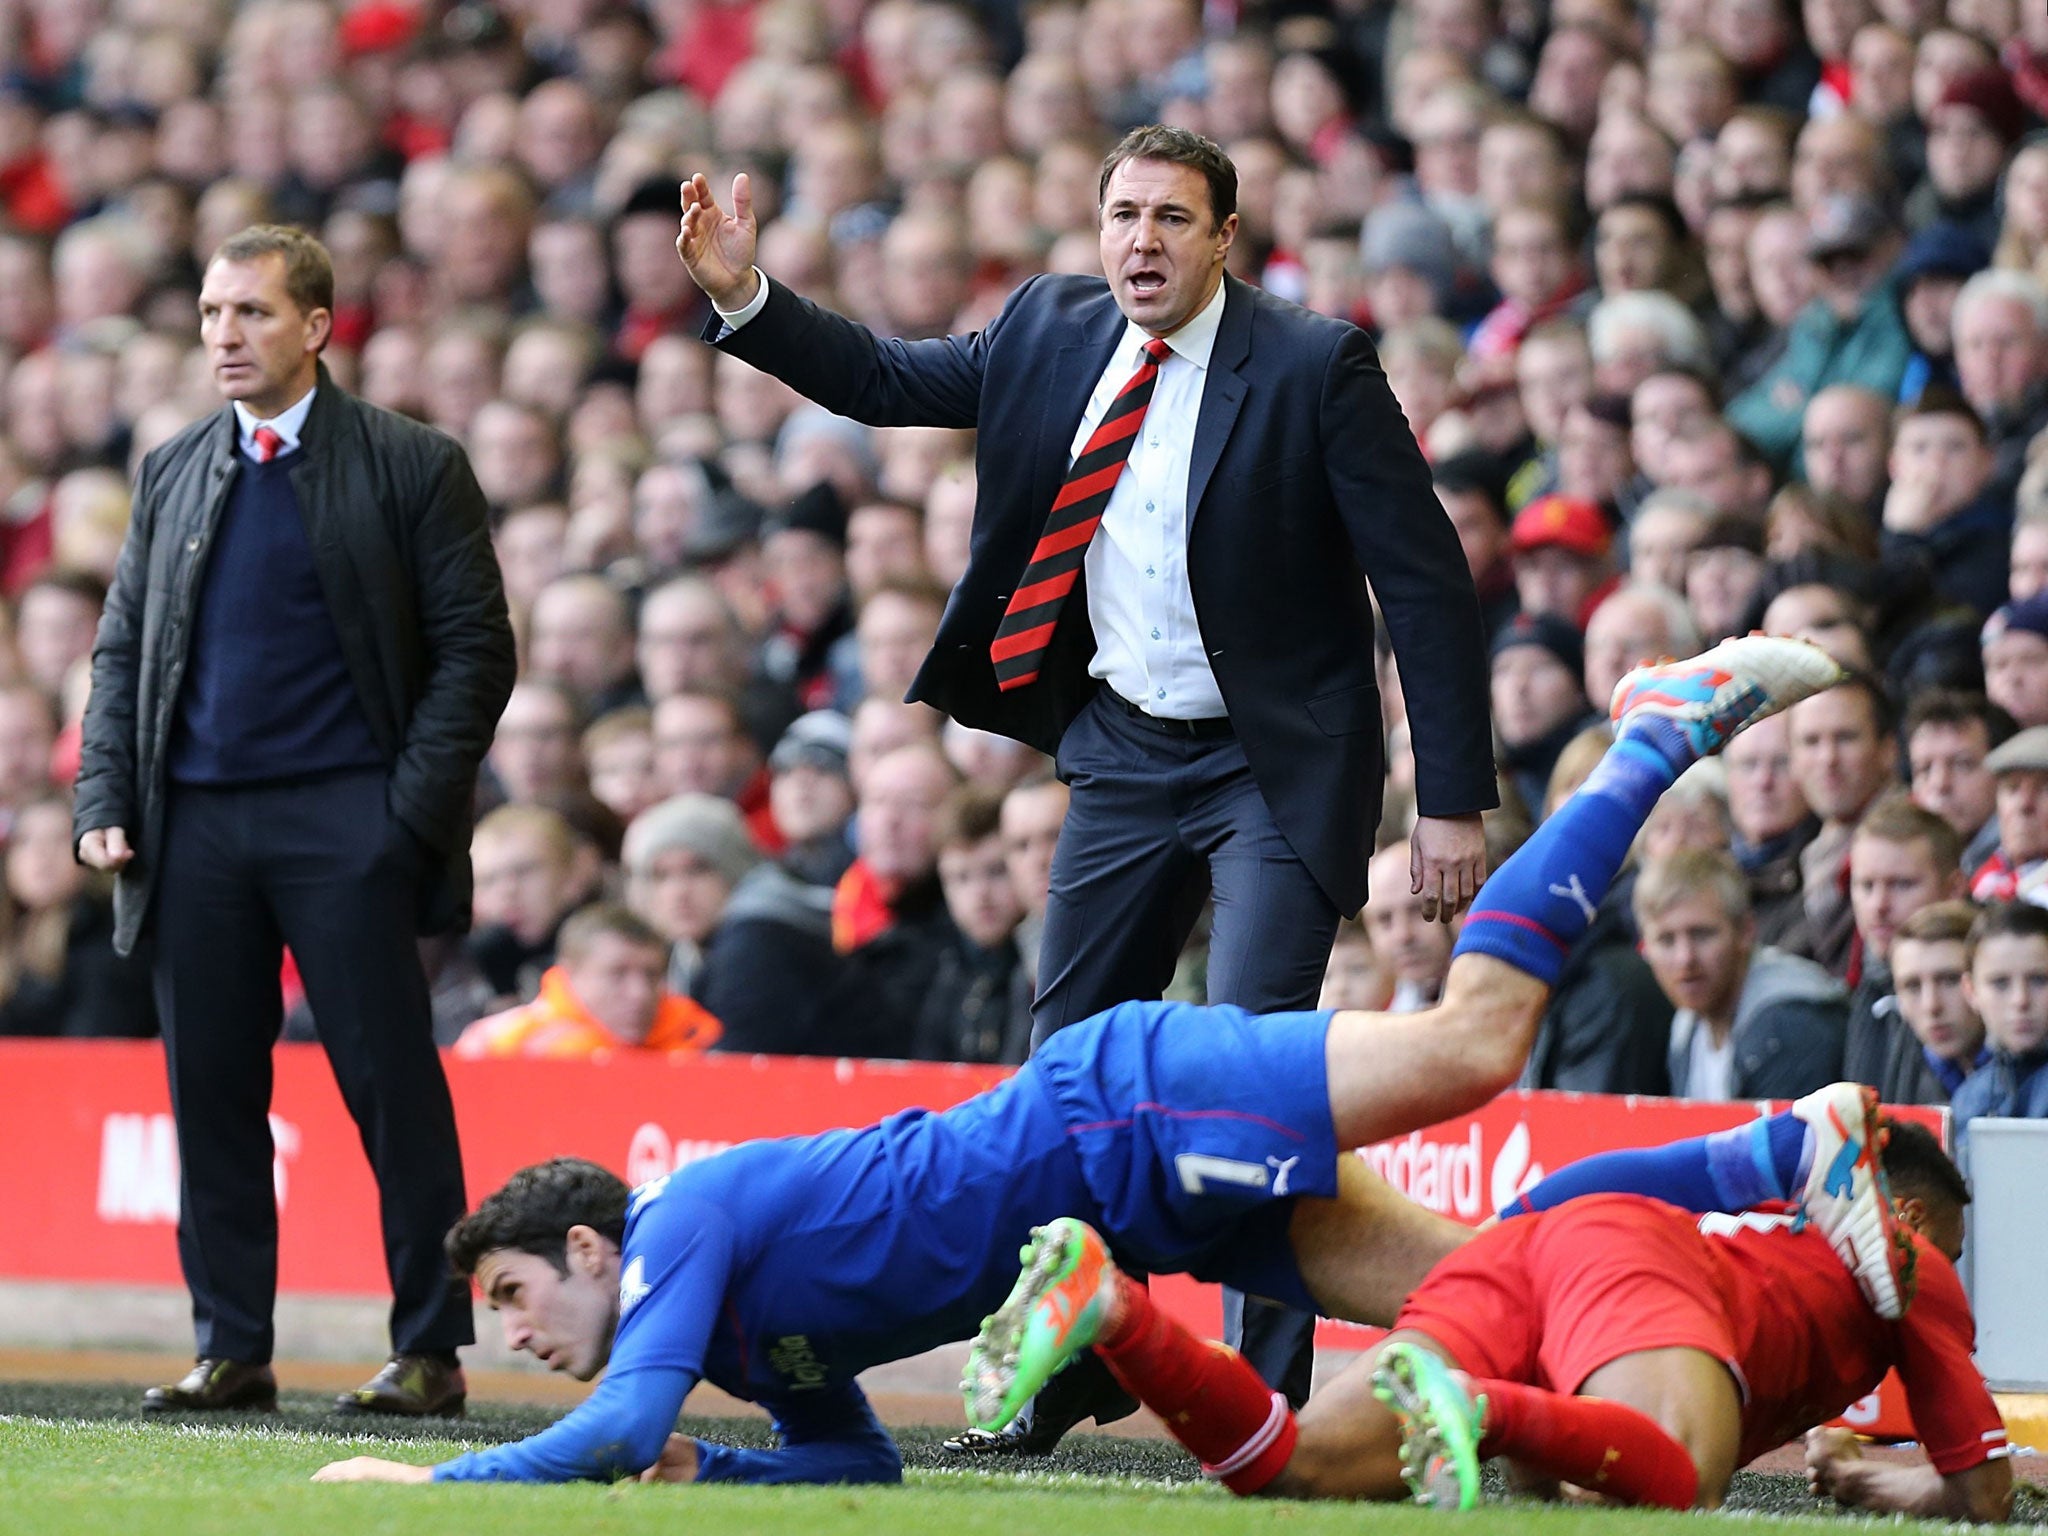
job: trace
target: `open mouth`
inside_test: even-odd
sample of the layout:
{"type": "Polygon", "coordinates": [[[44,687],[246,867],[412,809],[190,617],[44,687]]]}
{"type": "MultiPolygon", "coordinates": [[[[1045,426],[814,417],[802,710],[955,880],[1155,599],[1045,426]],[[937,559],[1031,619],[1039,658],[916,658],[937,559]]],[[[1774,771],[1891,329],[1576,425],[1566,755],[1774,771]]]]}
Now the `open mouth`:
{"type": "Polygon", "coordinates": [[[1149,295],[1160,291],[1166,286],[1166,280],[1164,274],[1148,269],[1142,269],[1130,275],[1128,282],[1133,292],[1140,295],[1149,295]]]}

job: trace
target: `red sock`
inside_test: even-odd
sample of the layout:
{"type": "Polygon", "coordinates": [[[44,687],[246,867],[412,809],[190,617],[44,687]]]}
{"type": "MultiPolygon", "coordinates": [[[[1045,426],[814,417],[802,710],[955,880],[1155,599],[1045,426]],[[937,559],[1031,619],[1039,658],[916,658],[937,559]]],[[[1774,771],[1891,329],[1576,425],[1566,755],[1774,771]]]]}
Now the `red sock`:
{"type": "Polygon", "coordinates": [[[1095,1347],[1119,1383],[1162,1418],[1170,1432],[1202,1462],[1205,1472],[1239,1495],[1253,1494],[1276,1478],[1291,1457],[1298,1434],[1295,1418],[1283,1395],[1272,1391],[1236,1350],[1200,1338],[1156,1307],[1146,1289],[1119,1274],[1122,1315],[1117,1327],[1095,1347]]]}
{"type": "Polygon", "coordinates": [[[1698,1487],[1698,1472],[1687,1450],[1645,1413],[1621,1403],[1589,1397],[1571,1397],[1517,1383],[1473,1379],[1470,1391],[1487,1399],[1480,1457],[1509,1456],[1575,1485],[1634,1503],[1686,1510],[1694,1504],[1698,1487]]]}

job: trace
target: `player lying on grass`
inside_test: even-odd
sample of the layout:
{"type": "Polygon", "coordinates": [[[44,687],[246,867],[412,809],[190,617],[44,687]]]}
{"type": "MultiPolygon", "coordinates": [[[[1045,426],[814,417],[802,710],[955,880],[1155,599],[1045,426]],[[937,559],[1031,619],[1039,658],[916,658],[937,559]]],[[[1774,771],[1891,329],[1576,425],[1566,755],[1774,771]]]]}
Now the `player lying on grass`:
{"type": "MultiPolygon", "coordinates": [[[[1593,776],[1490,881],[1465,924],[1439,1008],[1402,1016],[1349,1011],[1253,1017],[1237,1009],[1132,1002],[1059,1032],[1009,1081],[939,1116],[912,1110],[861,1130],[744,1145],[632,1192],[595,1165],[563,1160],[522,1171],[449,1234],[450,1255],[500,1313],[509,1344],[583,1380],[612,1369],[588,1401],[538,1436],[431,1468],[437,1480],[608,1478],[650,1469],[675,1480],[877,1482],[900,1477],[900,1461],[853,1379],[863,1369],[969,1336],[1009,1288],[1014,1253],[1038,1223],[1083,1214],[1130,1264],[1217,1281],[1331,1316],[1385,1324],[1423,1274],[1469,1234],[1400,1196],[1342,1152],[1473,1109],[1512,1083],[1524,1060],[1551,984],[1653,804],[1678,774],[1750,721],[1833,684],[1841,673],[1816,646],[1752,636],[1725,643],[1691,662],[1638,670],[1617,691],[1618,740],[1593,776]],[[769,1453],[713,1446],[670,1435],[685,1396],[700,1378],[770,1409],[783,1444],[769,1453]]],[[[363,1458],[322,1469],[322,1479],[425,1480],[431,1469],[363,1458]]],[[[1799,1192],[1797,1139],[1759,1152],[1776,1196],[1799,1192]]],[[[1867,1169],[1858,1176],[1866,1215],[1876,1195],[1867,1169]]]]}
{"type": "Polygon", "coordinates": [[[975,1346],[990,1410],[969,1412],[991,1430],[1079,1350],[1092,1347],[1127,1390],[1154,1410],[1212,1474],[1240,1494],[1390,1500],[1408,1496],[1460,1509],[1477,1501],[1481,1460],[1508,1457],[1516,1482],[1541,1492],[1567,1485],[1629,1504],[1718,1507],[1735,1469],[1806,1431],[1812,1486],[1858,1508],[1949,1519],[2003,1520],[2012,1487],[2000,1414],[1972,1361],[1974,1326],[1951,1261],[1960,1253],[1967,1186],[1927,1130],[1892,1125],[1882,1158],[1918,1273],[1911,1305],[1896,1322],[1878,1317],[1818,1230],[1792,1213],[1694,1216],[1640,1195],[1591,1195],[1494,1225],[1439,1263],[1402,1307],[1389,1336],[1293,1415],[1235,1352],[1194,1335],[1154,1306],[1146,1290],[1117,1272],[1099,1235],[1069,1217],[1035,1237],[1024,1280],[975,1346]],[[1896,1366],[1927,1462],[1905,1466],[1863,1460],[1852,1435],[1817,1428],[1874,1388],[1896,1366]]]}

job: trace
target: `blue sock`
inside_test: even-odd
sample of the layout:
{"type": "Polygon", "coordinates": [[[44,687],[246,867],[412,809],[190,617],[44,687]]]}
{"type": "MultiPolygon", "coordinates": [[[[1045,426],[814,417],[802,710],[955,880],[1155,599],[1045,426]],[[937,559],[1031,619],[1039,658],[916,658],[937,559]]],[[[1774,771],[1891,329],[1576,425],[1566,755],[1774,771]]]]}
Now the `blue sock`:
{"type": "Polygon", "coordinates": [[[1494,957],[1549,985],[1554,985],[1571,948],[1585,932],[1653,806],[1694,757],[1674,725],[1656,716],[1631,720],[1585,782],[1485,884],[1465,921],[1453,954],[1478,953],[1494,957]]]}
{"type": "Polygon", "coordinates": [[[1548,1209],[1584,1194],[1627,1193],[1649,1196],[1694,1212],[1738,1212],[1766,1202],[1793,1199],[1805,1181],[1809,1128],[1789,1111],[1722,1132],[1650,1148],[1616,1150],[1579,1160],[1553,1174],[1502,1209],[1503,1218],[1548,1209]]]}

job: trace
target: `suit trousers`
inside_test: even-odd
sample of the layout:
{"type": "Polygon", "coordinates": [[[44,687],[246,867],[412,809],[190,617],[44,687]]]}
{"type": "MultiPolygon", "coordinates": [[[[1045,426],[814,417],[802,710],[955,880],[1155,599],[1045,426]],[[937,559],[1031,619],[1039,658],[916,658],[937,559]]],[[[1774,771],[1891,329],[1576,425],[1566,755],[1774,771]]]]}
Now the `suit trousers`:
{"type": "MultiPolygon", "coordinates": [[[[1207,971],[1207,999],[1262,1013],[1315,1007],[1340,914],[1277,827],[1234,735],[1197,739],[1164,733],[1129,713],[1105,688],[1078,715],[1059,744],[1058,771],[1073,793],[1052,866],[1034,1013],[1034,1041],[1123,1001],[1160,998],[1207,895],[1214,908],[1207,971]]],[[[1299,1407],[1308,1394],[1313,1361],[1313,1315],[1225,1291],[1226,1333],[1267,1381],[1299,1407]]]]}
{"type": "Polygon", "coordinates": [[[359,1129],[380,1193],[383,1241],[394,1296],[390,1333],[397,1352],[445,1351],[475,1341],[468,1285],[451,1277],[441,1239],[467,1207],[449,1086],[433,1041],[429,995],[414,936],[425,850],[386,808],[387,770],[374,768],[250,786],[170,786],[153,909],[153,982],[162,1025],[181,1160],[179,1254],[193,1305],[198,1353],[261,1363],[273,1355],[278,1229],[269,1110],[273,1084],[272,1053],[282,1022],[280,962],[289,945],[342,1096],[359,1129]]]}

